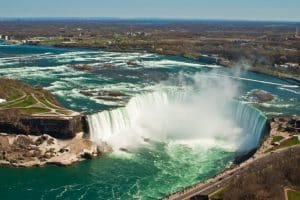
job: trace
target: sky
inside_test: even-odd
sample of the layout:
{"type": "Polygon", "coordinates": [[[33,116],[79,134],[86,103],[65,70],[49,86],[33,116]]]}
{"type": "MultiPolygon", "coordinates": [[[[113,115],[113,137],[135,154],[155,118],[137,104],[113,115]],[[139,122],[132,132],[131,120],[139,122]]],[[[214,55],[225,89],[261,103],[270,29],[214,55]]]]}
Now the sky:
{"type": "Polygon", "coordinates": [[[105,17],[128,18],[163,18],[186,19],[223,19],[246,20],[269,20],[292,21],[300,21],[300,0],[0,0],[0,17],[84,17],[105,17]]]}

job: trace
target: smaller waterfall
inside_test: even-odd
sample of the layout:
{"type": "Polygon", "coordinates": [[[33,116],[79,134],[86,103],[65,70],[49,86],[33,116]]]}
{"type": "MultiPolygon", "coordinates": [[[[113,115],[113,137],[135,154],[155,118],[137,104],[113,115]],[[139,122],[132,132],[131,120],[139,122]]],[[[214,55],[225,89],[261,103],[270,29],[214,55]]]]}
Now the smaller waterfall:
{"type": "Polygon", "coordinates": [[[139,95],[131,99],[126,106],[114,110],[101,112],[88,116],[91,139],[96,142],[104,141],[117,148],[123,147],[134,146],[141,143],[143,138],[149,138],[155,140],[162,140],[169,139],[174,140],[205,141],[209,140],[220,141],[224,141],[235,145],[239,148],[246,151],[254,148],[258,146],[267,119],[256,109],[244,103],[232,101],[230,103],[222,101],[223,104],[216,102],[207,102],[206,98],[200,97],[195,98],[189,93],[161,91],[139,95]]]}

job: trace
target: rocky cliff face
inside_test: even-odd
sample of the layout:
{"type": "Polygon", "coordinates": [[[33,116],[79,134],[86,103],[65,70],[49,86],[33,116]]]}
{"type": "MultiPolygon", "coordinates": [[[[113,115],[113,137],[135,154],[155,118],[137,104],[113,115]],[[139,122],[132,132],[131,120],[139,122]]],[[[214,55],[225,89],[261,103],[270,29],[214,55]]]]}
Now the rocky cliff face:
{"type": "Polygon", "coordinates": [[[0,121],[0,132],[14,134],[23,134],[38,135],[47,134],[55,138],[64,139],[69,139],[75,137],[76,133],[83,132],[87,132],[86,123],[84,117],[81,115],[75,115],[77,116],[60,117],[56,116],[52,117],[46,116],[48,117],[36,116],[25,116],[21,117],[17,120],[13,121],[6,121],[4,120],[0,121]]]}

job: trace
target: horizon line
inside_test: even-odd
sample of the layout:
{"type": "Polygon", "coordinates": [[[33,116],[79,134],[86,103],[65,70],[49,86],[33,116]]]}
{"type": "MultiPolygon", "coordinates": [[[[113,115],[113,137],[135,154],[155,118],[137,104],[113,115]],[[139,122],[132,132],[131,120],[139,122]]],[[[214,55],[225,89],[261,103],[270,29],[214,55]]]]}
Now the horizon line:
{"type": "Polygon", "coordinates": [[[71,19],[92,20],[121,20],[119,21],[126,20],[151,20],[160,21],[158,20],[165,21],[226,21],[231,22],[229,21],[235,22],[233,21],[240,22],[283,22],[300,23],[300,19],[244,19],[224,18],[189,18],[157,17],[91,17],[73,16],[75,17],[69,16],[62,17],[60,16],[35,16],[30,17],[16,16],[12,17],[0,16],[0,21],[7,20],[39,20],[56,19],[54,20],[68,19],[73,20],[71,19]]]}

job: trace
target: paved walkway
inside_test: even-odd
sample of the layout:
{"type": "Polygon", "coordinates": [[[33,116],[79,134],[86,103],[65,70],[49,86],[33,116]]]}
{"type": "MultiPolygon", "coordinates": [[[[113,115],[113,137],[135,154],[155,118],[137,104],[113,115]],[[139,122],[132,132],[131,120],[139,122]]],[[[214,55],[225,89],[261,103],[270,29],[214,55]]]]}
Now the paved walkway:
{"type": "Polygon", "coordinates": [[[237,177],[241,175],[250,168],[251,168],[251,166],[261,162],[270,160],[273,157],[277,154],[286,152],[294,148],[299,148],[300,146],[300,145],[296,145],[298,146],[289,147],[281,149],[254,157],[251,158],[233,169],[225,171],[224,173],[220,174],[214,178],[208,180],[204,182],[199,183],[186,189],[173,194],[165,198],[162,199],[167,200],[185,200],[189,199],[194,196],[199,195],[208,195],[222,187],[224,187],[230,180],[236,176],[238,176],[237,177]]]}

